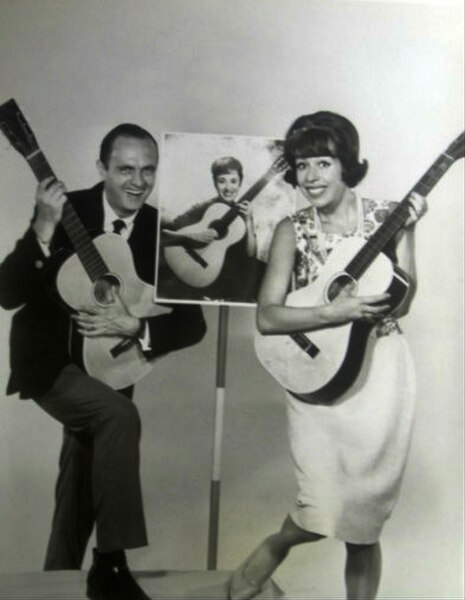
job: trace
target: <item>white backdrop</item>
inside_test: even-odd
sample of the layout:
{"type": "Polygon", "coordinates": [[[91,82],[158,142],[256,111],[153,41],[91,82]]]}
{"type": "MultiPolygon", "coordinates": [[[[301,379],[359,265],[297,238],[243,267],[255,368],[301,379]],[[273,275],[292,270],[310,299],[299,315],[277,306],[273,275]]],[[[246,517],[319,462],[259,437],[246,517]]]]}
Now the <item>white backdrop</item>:
{"type": "MultiPolygon", "coordinates": [[[[323,109],[338,111],[352,119],[361,133],[362,155],[370,161],[370,170],[359,191],[376,197],[401,198],[451,140],[463,129],[463,9],[458,1],[427,3],[275,0],[0,0],[0,103],[14,97],[22,107],[54,169],[71,189],[94,184],[98,142],[106,131],[120,121],[135,121],[156,133],[164,131],[282,137],[295,116],[323,109]]],[[[463,530],[463,160],[449,172],[430,195],[430,210],[417,230],[419,288],[411,313],[402,323],[416,359],[419,385],[416,431],[401,499],[384,535],[385,566],[380,598],[462,598],[463,530]]],[[[164,360],[138,387],[136,397],[143,419],[143,482],[151,546],[129,553],[134,569],[204,569],[212,435],[217,308],[206,308],[209,330],[202,344],[164,360]]],[[[253,308],[232,309],[228,345],[227,396],[223,466],[219,568],[232,569],[261,537],[278,527],[295,495],[294,480],[287,449],[283,394],[257,364],[252,349],[253,308]]],[[[0,401],[0,571],[41,570],[49,530],[61,429],[30,402],[7,396],[0,401]]],[[[342,545],[330,540],[316,546],[296,548],[277,574],[277,581],[297,597],[332,598],[343,596],[342,545]]],[[[4,257],[25,228],[31,213],[35,182],[22,158],[5,144],[0,145],[1,217],[0,259],[4,257]]],[[[3,391],[8,375],[8,337],[10,313],[0,312],[0,378],[3,391]]]]}

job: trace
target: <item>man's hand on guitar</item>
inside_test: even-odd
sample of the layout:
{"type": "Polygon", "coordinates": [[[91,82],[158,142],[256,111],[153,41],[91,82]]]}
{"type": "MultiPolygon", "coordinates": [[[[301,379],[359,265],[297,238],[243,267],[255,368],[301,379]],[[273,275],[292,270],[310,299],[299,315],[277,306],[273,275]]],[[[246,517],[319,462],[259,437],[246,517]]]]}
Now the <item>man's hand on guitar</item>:
{"type": "Polygon", "coordinates": [[[106,306],[93,306],[83,307],[72,317],[77,324],[79,333],[86,337],[112,336],[127,337],[136,337],[140,329],[140,320],[129,313],[127,308],[118,293],[114,290],[114,299],[112,303],[106,306]]]}
{"type": "Polygon", "coordinates": [[[47,243],[51,240],[57,224],[61,218],[64,204],[67,198],[65,185],[52,177],[49,177],[39,183],[36,193],[36,198],[37,212],[33,227],[40,241],[47,243]]]}

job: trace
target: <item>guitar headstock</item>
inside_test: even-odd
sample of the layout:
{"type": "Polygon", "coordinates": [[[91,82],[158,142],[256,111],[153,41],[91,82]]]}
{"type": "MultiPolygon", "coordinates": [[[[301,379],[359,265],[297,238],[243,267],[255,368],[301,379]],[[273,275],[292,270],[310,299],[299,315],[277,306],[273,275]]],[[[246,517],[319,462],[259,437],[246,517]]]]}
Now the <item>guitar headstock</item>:
{"type": "Polygon", "coordinates": [[[445,154],[449,156],[455,160],[462,158],[464,158],[465,154],[465,132],[463,132],[450,144],[445,152],[445,154]]]}
{"type": "Polygon", "coordinates": [[[0,129],[15,149],[27,159],[32,154],[40,148],[30,127],[20,109],[14,99],[11,99],[0,106],[0,129]]]}
{"type": "Polygon", "coordinates": [[[289,166],[283,155],[280,155],[273,163],[271,167],[271,171],[277,174],[281,173],[285,171],[289,168],[289,166]]]}

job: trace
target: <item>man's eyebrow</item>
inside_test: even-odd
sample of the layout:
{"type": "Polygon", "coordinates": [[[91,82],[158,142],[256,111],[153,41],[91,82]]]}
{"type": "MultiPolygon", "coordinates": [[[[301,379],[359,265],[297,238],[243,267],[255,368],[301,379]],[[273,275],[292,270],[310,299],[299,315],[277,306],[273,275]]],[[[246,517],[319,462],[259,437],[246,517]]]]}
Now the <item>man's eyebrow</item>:
{"type": "MultiPolygon", "coordinates": [[[[136,166],[131,164],[125,163],[121,164],[116,167],[120,170],[127,169],[136,169],[136,166]]],[[[147,169],[151,169],[155,170],[157,165],[153,164],[150,164],[146,165],[142,165],[141,170],[147,169]]]]}

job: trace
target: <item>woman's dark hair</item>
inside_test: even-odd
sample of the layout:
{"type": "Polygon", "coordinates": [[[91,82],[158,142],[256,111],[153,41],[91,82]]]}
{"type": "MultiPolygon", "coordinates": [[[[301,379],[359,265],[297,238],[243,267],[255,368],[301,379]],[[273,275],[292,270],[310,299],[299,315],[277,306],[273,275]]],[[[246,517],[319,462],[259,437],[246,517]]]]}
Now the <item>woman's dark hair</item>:
{"type": "Polygon", "coordinates": [[[109,159],[110,158],[115,140],[119,137],[135,138],[140,139],[145,139],[150,141],[154,144],[158,153],[158,145],[155,139],[148,131],[137,125],[129,123],[122,123],[117,126],[108,132],[103,139],[100,145],[100,149],[99,158],[102,164],[107,168],[109,159]]]}
{"type": "Polygon", "coordinates": [[[301,116],[295,120],[287,132],[284,145],[284,155],[290,167],[283,178],[295,188],[297,184],[295,169],[295,159],[319,156],[331,156],[340,160],[342,167],[342,180],[351,188],[356,186],[365,176],[368,169],[368,161],[359,162],[359,137],[355,126],[346,118],[338,114],[327,111],[320,111],[315,113],[301,116]]]}
{"type": "Polygon", "coordinates": [[[243,169],[242,165],[239,160],[234,157],[229,156],[220,158],[214,161],[211,166],[211,171],[213,178],[214,182],[216,182],[216,178],[220,175],[228,173],[232,171],[237,171],[241,182],[242,182],[243,178],[243,169]]]}

